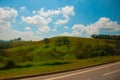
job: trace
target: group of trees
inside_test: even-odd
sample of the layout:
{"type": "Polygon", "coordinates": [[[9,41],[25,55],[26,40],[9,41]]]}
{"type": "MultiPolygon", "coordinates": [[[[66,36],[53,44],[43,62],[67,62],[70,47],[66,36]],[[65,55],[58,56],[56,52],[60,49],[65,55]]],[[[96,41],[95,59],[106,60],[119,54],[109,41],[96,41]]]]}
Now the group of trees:
{"type": "Polygon", "coordinates": [[[47,47],[48,45],[50,42],[51,41],[47,38],[46,38],[43,40],[46,45],[47,47]]]}
{"type": "Polygon", "coordinates": [[[6,49],[11,47],[11,45],[12,47],[11,42],[0,42],[0,50],[6,49]]]}
{"type": "Polygon", "coordinates": [[[22,39],[20,37],[12,40],[9,41],[12,42],[17,41],[21,41],[22,39]]]}
{"type": "Polygon", "coordinates": [[[63,37],[61,38],[57,38],[55,42],[55,43],[57,46],[66,45],[70,45],[70,42],[68,38],[67,37],[63,37]]]}
{"type": "Polygon", "coordinates": [[[13,42],[17,42],[23,40],[21,38],[17,38],[9,41],[1,40],[0,41],[0,50],[6,49],[12,47],[13,42]]]}
{"type": "MultiPolygon", "coordinates": [[[[70,45],[70,42],[68,38],[66,37],[58,37],[60,38],[56,38],[55,43],[56,46],[66,45],[70,45]]],[[[48,45],[50,42],[51,41],[47,38],[46,38],[43,40],[46,45],[47,47],[48,45]]]]}
{"type": "Polygon", "coordinates": [[[94,38],[103,39],[111,39],[116,40],[120,40],[120,35],[93,35],[90,37],[94,38]]]}

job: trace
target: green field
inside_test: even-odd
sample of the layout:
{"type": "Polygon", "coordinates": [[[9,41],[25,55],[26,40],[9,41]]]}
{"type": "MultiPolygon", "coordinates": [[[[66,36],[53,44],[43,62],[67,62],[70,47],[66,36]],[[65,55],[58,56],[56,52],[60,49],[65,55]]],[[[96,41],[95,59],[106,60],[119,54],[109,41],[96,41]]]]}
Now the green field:
{"type": "Polygon", "coordinates": [[[116,61],[120,60],[120,42],[119,40],[101,39],[86,38],[72,37],[66,37],[60,36],[62,37],[56,37],[48,39],[45,39],[41,41],[25,41],[7,42],[1,42],[0,44],[4,47],[0,47],[3,49],[0,49],[0,78],[5,78],[15,76],[19,76],[31,74],[35,74],[39,73],[41,74],[51,72],[67,70],[75,68],[78,68],[93,65],[109,62],[114,61],[116,61]]]}

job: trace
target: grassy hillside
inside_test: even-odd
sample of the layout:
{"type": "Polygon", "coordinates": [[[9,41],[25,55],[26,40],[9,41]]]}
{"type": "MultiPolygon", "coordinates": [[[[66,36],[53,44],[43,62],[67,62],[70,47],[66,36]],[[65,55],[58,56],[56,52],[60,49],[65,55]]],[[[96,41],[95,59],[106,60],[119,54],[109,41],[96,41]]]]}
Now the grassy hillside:
{"type": "MultiPolygon", "coordinates": [[[[77,68],[81,66],[84,66],[97,64],[111,61],[116,60],[120,60],[120,41],[118,40],[97,39],[89,38],[71,37],[65,37],[61,36],[59,37],[52,37],[54,38],[45,39],[41,41],[27,41],[13,42],[1,43],[2,45],[4,44],[8,44],[2,49],[0,49],[0,74],[2,73],[5,78],[6,73],[7,74],[16,72],[17,69],[18,73],[12,75],[12,76],[21,74],[21,69],[25,69],[25,71],[29,71],[24,75],[31,73],[38,73],[39,69],[41,72],[39,73],[53,71],[57,71],[74,68],[77,68]],[[57,68],[58,66],[62,66],[62,70],[61,68],[59,69],[57,68]],[[35,71],[34,68],[37,67],[38,71],[35,71]],[[56,65],[56,68],[52,69],[53,65],[55,67],[56,65]],[[48,67],[51,67],[51,70],[48,69],[48,67]],[[44,68],[45,71],[42,71],[42,68],[44,68]],[[70,68],[67,68],[69,64],[70,68]],[[42,67],[40,70],[39,67],[42,67]],[[30,70],[28,69],[32,69],[32,71],[30,70]],[[91,63],[89,62],[90,60],[91,62],[91,63]],[[97,59],[102,59],[100,60],[97,59]],[[77,65],[76,63],[77,61],[77,65]],[[82,61],[82,65],[81,63],[82,61]],[[94,60],[95,59],[97,60],[94,60]],[[13,70],[10,70],[11,69],[13,70]],[[32,72],[29,72],[30,71],[32,72]]],[[[9,75],[8,77],[10,77],[9,75]]]]}
{"type": "MultiPolygon", "coordinates": [[[[21,62],[27,62],[31,61],[35,62],[51,60],[60,59],[60,60],[67,59],[81,59],[94,57],[101,56],[116,55],[120,53],[120,46],[119,48],[120,41],[116,40],[111,40],[97,39],[87,38],[71,37],[64,37],[60,36],[62,37],[57,37],[51,38],[49,39],[49,43],[46,45],[44,41],[28,42],[12,42],[12,48],[5,49],[4,51],[5,52],[0,54],[6,55],[3,57],[8,58],[18,63],[21,62]],[[69,44],[64,44],[63,42],[65,41],[61,41],[60,45],[58,45],[56,44],[57,40],[62,39],[64,38],[67,38],[69,40],[69,44]]],[[[58,43],[60,42],[59,40],[58,43]]]]}

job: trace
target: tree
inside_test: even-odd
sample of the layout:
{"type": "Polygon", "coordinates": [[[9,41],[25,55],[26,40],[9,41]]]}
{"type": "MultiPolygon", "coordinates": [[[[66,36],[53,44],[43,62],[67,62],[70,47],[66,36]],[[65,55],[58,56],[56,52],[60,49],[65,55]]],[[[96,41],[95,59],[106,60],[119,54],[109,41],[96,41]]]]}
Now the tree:
{"type": "Polygon", "coordinates": [[[91,37],[93,38],[104,39],[111,39],[116,40],[120,40],[120,35],[100,35],[102,34],[98,35],[93,34],[91,37]]]}
{"type": "Polygon", "coordinates": [[[47,38],[46,38],[43,40],[46,45],[47,47],[48,45],[50,42],[51,41],[47,38]]]}
{"type": "Polygon", "coordinates": [[[17,67],[16,66],[16,65],[15,61],[9,59],[5,64],[6,65],[2,68],[4,69],[8,69],[17,67]]]}
{"type": "Polygon", "coordinates": [[[22,39],[20,37],[16,40],[21,41],[22,39]]]}
{"type": "Polygon", "coordinates": [[[63,41],[63,45],[69,45],[70,43],[69,39],[67,37],[63,37],[62,39],[63,41]]]}
{"type": "Polygon", "coordinates": [[[62,44],[62,38],[58,38],[55,40],[55,44],[58,46],[61,46],[62,44]]]}
{"type": "Polygon", "coordinates": [[[55,43],[57,46],[66,45],[70,45],[70,42],[68,38],[66,37],[62,37],[64,38],[57,38],[55,42],[55,43]]]}
{"type": "MultiPolygon", "coordinates": [[[[20,37],[13,40],[14,41],[21,41],[22,39],[20,37]]],[[[11,41],[11,40],[10,39],[10,41],[11,41]]]]}

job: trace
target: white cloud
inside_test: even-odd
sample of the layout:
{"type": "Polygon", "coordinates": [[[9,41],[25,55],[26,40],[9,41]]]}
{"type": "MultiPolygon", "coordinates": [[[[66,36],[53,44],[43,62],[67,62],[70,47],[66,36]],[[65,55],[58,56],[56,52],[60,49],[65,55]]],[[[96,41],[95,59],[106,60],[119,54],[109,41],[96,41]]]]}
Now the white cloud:
{"type": "Polygon", "coordinates": [[[80,24],[76,24],[72,27],[73,33],[71,33],[75,36],[81,35],[85,33],[86,29],[86,26],[80,24]]]}
{"type": "MultiPolygon", "coordinates": [[[[23,32],[12,29],[12,27],[11,27],[13,22],[15,22],[15,19],[18,14],[17,10],[16,10],[12,8],[6,7],[7,8],[0,7],[0,39],[3,40],[8,40],[20,37],[24,40],[39,40],[42,38],[38,36],[34,36],[36,35],[34,33],[29,31],[30,32],[26,31],[28,32],[23,32]]],[[[27,27],[26,29],[28,29],[27,27]]]]}
{"type": "Polygon", "coordinates": [[[45,18],[39,15],[35,15],[31,17],[29,16],[30,17],[26,17],[22,16],[22,20],[27,23],[30,24],[37,25],[41,25],[39,26],[43,25],[47,25],[51,22],[51,18],[45,18]]]}
{"type": "MultiPolygon", "coordinates": [[[[38,11],[33,10],[33,12],[32,10],[33,16],[23,16],[21,17],[22,21],[28,24],[29,25],[33,25],[37,27],[38,29],[36,32],[39,34],[49,32],[51,29],[49,26],[50,23],[54,24],[56,26],[68,23],[70,19],[71,18],[69,17],[74,15],[74,7],[72,6],[64,6],[66,7],[59,8],[55,10],[51,9],[47,10],[44,9],[46,8],[42,8],[38,11]]],[[[26,10],[26,8],[27,7],[23,6],[21,8],[22,12],[24,10],[26,10]]],[[[32,29],[29,27],[25,27],[25,30],[29,30],[28,31],[32,29]]],[[[53,29],[52,30],[52,31],[57,32],[57,29],[55,28],[53,29]]],[[[28,33],[24,33],[23,35],[27,34],[28,33]]],[[[68,29],[67,27],[64,28],[68,29]]],[[[21,32],[18,33],[20,34],[23,32],[19,33],[21,32]]],[[[33,37],[33,34],[32,35],[33,37]]]]}
{"type": "Polygon", "coordinates": [[[44,33],[50,31],[50,27],[47,25],[51,22],[51,18],[46,18],[39,15],[35,15],[31,17],[30,16],[26,17],[22,16],[22,20],[27,23],[29,24],[38,26],[38,31],[36,32],[44,33]]]}
{"type": "Polygon", "coordinates": [[[21,11],[25,11],[26,9],[25,5],[24,7],[23,5],[20,9],[21,11]]]}
{"type": "Polygon", "coordinates": [[[94,26],[99,25],[97,27],[102,30],[105,31],[111,32],[115,31],[119,31],[120,29],[120,25],[115,21],[110,21],[110,19],[108,18],[103,17],[98,20],[100,21],[97,21],[94,25],[94,26]]]}
{"type": "Polygon", "coordinates": [[[57,25],[60,25],[68,23],[68,20],[66,19],[64,20],[58,20],[53,24],[57,25]]]}
{"type": "Polygon", "coordinates": [[[12,8],[8,8],[10,7],[4,8],[0,7],[0,30],[6,29],[10,28],[10,27],[13,21],[14,23],[15,21],[15,19],[17,15],[18,15],[17,10],[16,10],[12,8]]]}
{"type": "Polygon", "coordinates": [[[64,17],[68,19],[69,19],[69,15],[74,15],[75,14],[74,11],[74,7],[72,6],[66,6],[62,8],[62,12],[64,17]]]}
{"type": "Polygon", "coordinates": [[[72,36],[71,33],[65,32],[61,35],[64,36],[72,36]]]}
{"type": "Polygon", "coordinates": [[[68,26],[64,26],[64,29],[69,29],[69,27],[68,26]]]}
{"type": "Polygon", "coordinates": [[[73,15],[72,16],[75,14],[74,11],[74,7],[72,6],[64,6],[66,7],[59,8],[56,10],[51,9],[53,10],[47,10],[46,12],[44,8],[41,8],[39,12],[38,10],[38,13],[39,15],[44,17],[48,17],[52,16],[52,17],[57,15],[61,15],[62,14],[64,18],[67,18],[65,19],[69,20],[69,16],[73,15]]]}
{"type": "Polygon", "coordinates": [[[74,11],[74,7],[72,6],[66,6],[60,9],[63,16],[63,18],[66,18],[64,19],[59,19],[55,22],[54,23],[56,26],[65,24],[69,22],[70,18],[69,17],[74,15],[75,14],[74,11]]]}
{"type": "Polygon", "coordinates": [[[20,37],[23,39],[21,40],[35,40],[33,41],[41,40],[43,38],[38,36],[37,35],[36,37],[34,33],[30,31],[26,32],[23,32],[11,29],[9,29],[4,31],[0,34],[0,38],[6,40],[14,39],[20,37]]]}
{"type": "Polygon", "coordinates": [[[25,26],[25,30],[26,30],[30,31],[31,29],[31,28],[27,26],[26,28],[25,26]]]}
{"type": "Polygon", "coordinates": [[[88,36],[89,37],[93,34],[100,34],[101,31],[106,33],[120,31],[120,25],[115,21],[110,21],[110,19],[105,17],[100,18],[97,22],[96,22],[92,24],[86,26],[81,24],[75,24],[72,28],[73,32],[72,30],[72,35],[77,36],[88,36]]]}
{"type": "Polygon", "coordinates": [[[69,16],[74,15],[74,7],[72,6],[66,6],[55,10],[51,9],[52,10],[46,10],[43,8],[42,7],[39,11],[35,11],[34,9],[33,14],[35,15],[26,17],[22,16],[22,20],[27,23],[29,24],[40,25],[48,25],[51,21],[52,23],[52,19],[55,18],[56,20],[58,17],[58,20],[54,22],[55,25],[59,25],[68,23],[69,19],[70,21],[69,16]],[[61,18],[66,18],[64,19],[59,19],[58,15],[59,17],[60,15],[64,16],[61,18]],[[56,17],[57,15],[57,18],[56,17]]]}
{"type": "Polygon", "coordinates": [[[44,27],[40,27],[38,31],[41,33],[50,31],[50,28],[47,26],[42,26],[44,27]]]}
{"type": "Polygon", "coordinates": [[[38,14],[43,17],[48,17],[58,15],[62,12],[58,9],[59,10],[51,10],[45,11],[44,8],[41,8],[39,12],[38,10],[38,14]]]}

